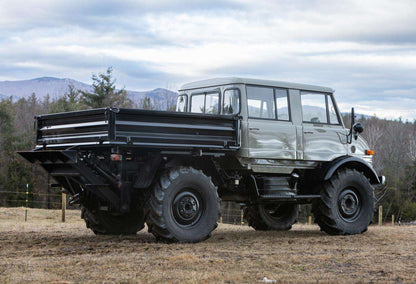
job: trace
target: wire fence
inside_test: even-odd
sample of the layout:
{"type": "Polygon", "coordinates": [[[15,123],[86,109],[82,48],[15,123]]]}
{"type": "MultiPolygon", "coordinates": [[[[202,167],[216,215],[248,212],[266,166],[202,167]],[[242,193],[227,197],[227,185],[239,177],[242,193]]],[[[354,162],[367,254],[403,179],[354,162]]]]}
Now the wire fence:
{"type": "Polygon", "coordinates": [[[0,187],[0,206],[5,207],[26,207],[33,208],[56,209],[60,209],[62,206],[62,193],[58,190],[54,190],[48,189],[49,193],[34,191],[33,189],[17,190],[16,191],[4,190],[4,188],[0,187]]]}
{"type": "Polygon", "coordinates": [[[221,206],[220,210],[221,212],[220,223],[239,225],[246,225],[246,223],[244,219],[244,214],[242,209],[238,203],[232,202],[227,201],[225,202],[221,202],[221,206]]]}
{"type": "MultiPolygon", "coordinates": [[[[7,207],[21,207],[32,208],[55,209],[65,209],[68,205],[66,198],[64,199],[63,193],[55,189],[53,192],[34,192],[28,189],[16,191],[5,190],[0,187],[0,206],[7,207]]],[[[248,225],[244,217],[244,209],[237,203],[229,201],[223,201],[220,208],[221,216],[219,221],[220,223],[237,225],[248,225]]],[[[79,209],[79,206],[69,206],[69,209],[79,209]]],[[[305,216],[302,221],[306,223],[309,217],[305,216]]],[[[51,191],[51,189],[47,190],[51,191]]]]}

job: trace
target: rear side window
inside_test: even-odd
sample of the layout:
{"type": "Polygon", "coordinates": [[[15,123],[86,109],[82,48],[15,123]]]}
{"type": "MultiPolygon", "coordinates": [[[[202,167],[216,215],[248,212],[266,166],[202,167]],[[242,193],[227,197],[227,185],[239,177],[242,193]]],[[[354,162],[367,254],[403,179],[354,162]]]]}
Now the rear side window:
{"type": "Polygon", "coordinates": [[[252,86],[247,86],[247,99],[248,111],[249,117],[254,118],[275,119],[276,117],[273,88],[252,86]]]}
{"type": "Polygon", "coordinates": [[[234,114],[238,114],[240,110],[240,94],[239,89],[229,89],[224,91],[223,98],[223,108],[222,113],[228,115],[234,114]]]}
{"type": "Polygon", "coordinates": [[[187,95],[179,95],[177,99],[176,111],[179,112],[186,112],[187,110],[187,95]]]}
{"type": "Polygon", "coordinates": [[[247,101],[249,117],[251,118],[272,119],[276,119],[280,121],[290,121],[288,90],[286,89],[268,87],[252,86],[247,86],[247,101]]]}
{"type": "Polygon", "coordinates": [[[286,89],[275,89],[275,90],[276,111],[278,121],[279,120],[288,121],[290,120],[289,111],[288,92],[286,89]]]}
{"type": "Polygon", "coordinates": [[[219,93],[215,92],[216,93],[209,93],[193,94],[191,97],[191,109],[190,111],[194,113],[216,114],[220,113],[219,112],[219,93]]]}
{"type": "Polygon", "coordinates": [[[339,125],[339,121],[335,107],[331,97],[327,94],[319,93],[305,92],[301,92],[302,111],[303,117],[303,121],[309,123],[335,124],[339,125]]]}

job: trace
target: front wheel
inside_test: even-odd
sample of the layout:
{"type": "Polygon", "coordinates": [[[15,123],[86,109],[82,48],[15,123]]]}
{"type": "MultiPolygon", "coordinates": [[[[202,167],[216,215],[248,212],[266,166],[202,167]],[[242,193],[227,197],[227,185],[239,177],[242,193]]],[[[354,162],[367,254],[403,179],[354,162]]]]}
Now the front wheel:
{"type": "Polygon", "coordinates": [[[332,235],[348,235],[362,233],[366,231],[368,226],[371,222],[374,213],[375,199],[373,188],[364,174],[352,169],[344,169],[339,171],[329,180],[324,183],[321,190],[321,198],[313,203],[313,211],[316,221],[322,230],[332,235]]]}
{"type": "Polygon", "coordinates": [[[189,242],[193,243],[205,240],[216,227],[220,212],[219,199],[216,188],[209,177],[206,176],[203,172],[190,167],[180,167],[171,169],[163,174],[153,188],[153,193],[150,199],[149,205],[150,205],[147,221],[148,229],[157,239],[168,242],[189,242]]]}

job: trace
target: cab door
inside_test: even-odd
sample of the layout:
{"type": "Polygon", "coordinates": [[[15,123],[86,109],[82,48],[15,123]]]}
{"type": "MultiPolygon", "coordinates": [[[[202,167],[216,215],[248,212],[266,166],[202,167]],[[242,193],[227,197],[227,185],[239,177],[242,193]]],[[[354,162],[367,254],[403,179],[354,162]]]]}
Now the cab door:
{"type": "Polygon", "coordinates": [[[343,126],[338,112],[332,96],[331,94],[301,91],[301,97],[303,124],[303,138],[304,160],[315,161],[330,161],[340,156],[347,154],[347,141],[346,139],[347,131],[343,126]]]}
{"type": "Polygon", "coordinates": [[[246,86],[248,114],[248,145],[250,158],[265,159],[285,159],[289,160],[296,159],[296,129],[290,118],[288,92],[286,89],[258,86],[250,86],[246,86]]]}

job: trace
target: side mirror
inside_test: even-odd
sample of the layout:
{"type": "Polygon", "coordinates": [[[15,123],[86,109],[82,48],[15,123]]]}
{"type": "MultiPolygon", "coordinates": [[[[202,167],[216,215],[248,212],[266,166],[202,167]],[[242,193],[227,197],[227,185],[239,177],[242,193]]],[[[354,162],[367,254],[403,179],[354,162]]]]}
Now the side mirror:
{"type": "Polygon", "coordinates": [[[362,124],[358,122],[353,125],[354,139],[357,140],[359,134],[363,132],[364,130],[364,128],[362,124]]]}
{"type": "Polygon", "coordinates": [[[364,131],[364,128],[362,124],[358,122],[354,124],[353,128],[354,132],[361,133],[364,131]]]}

